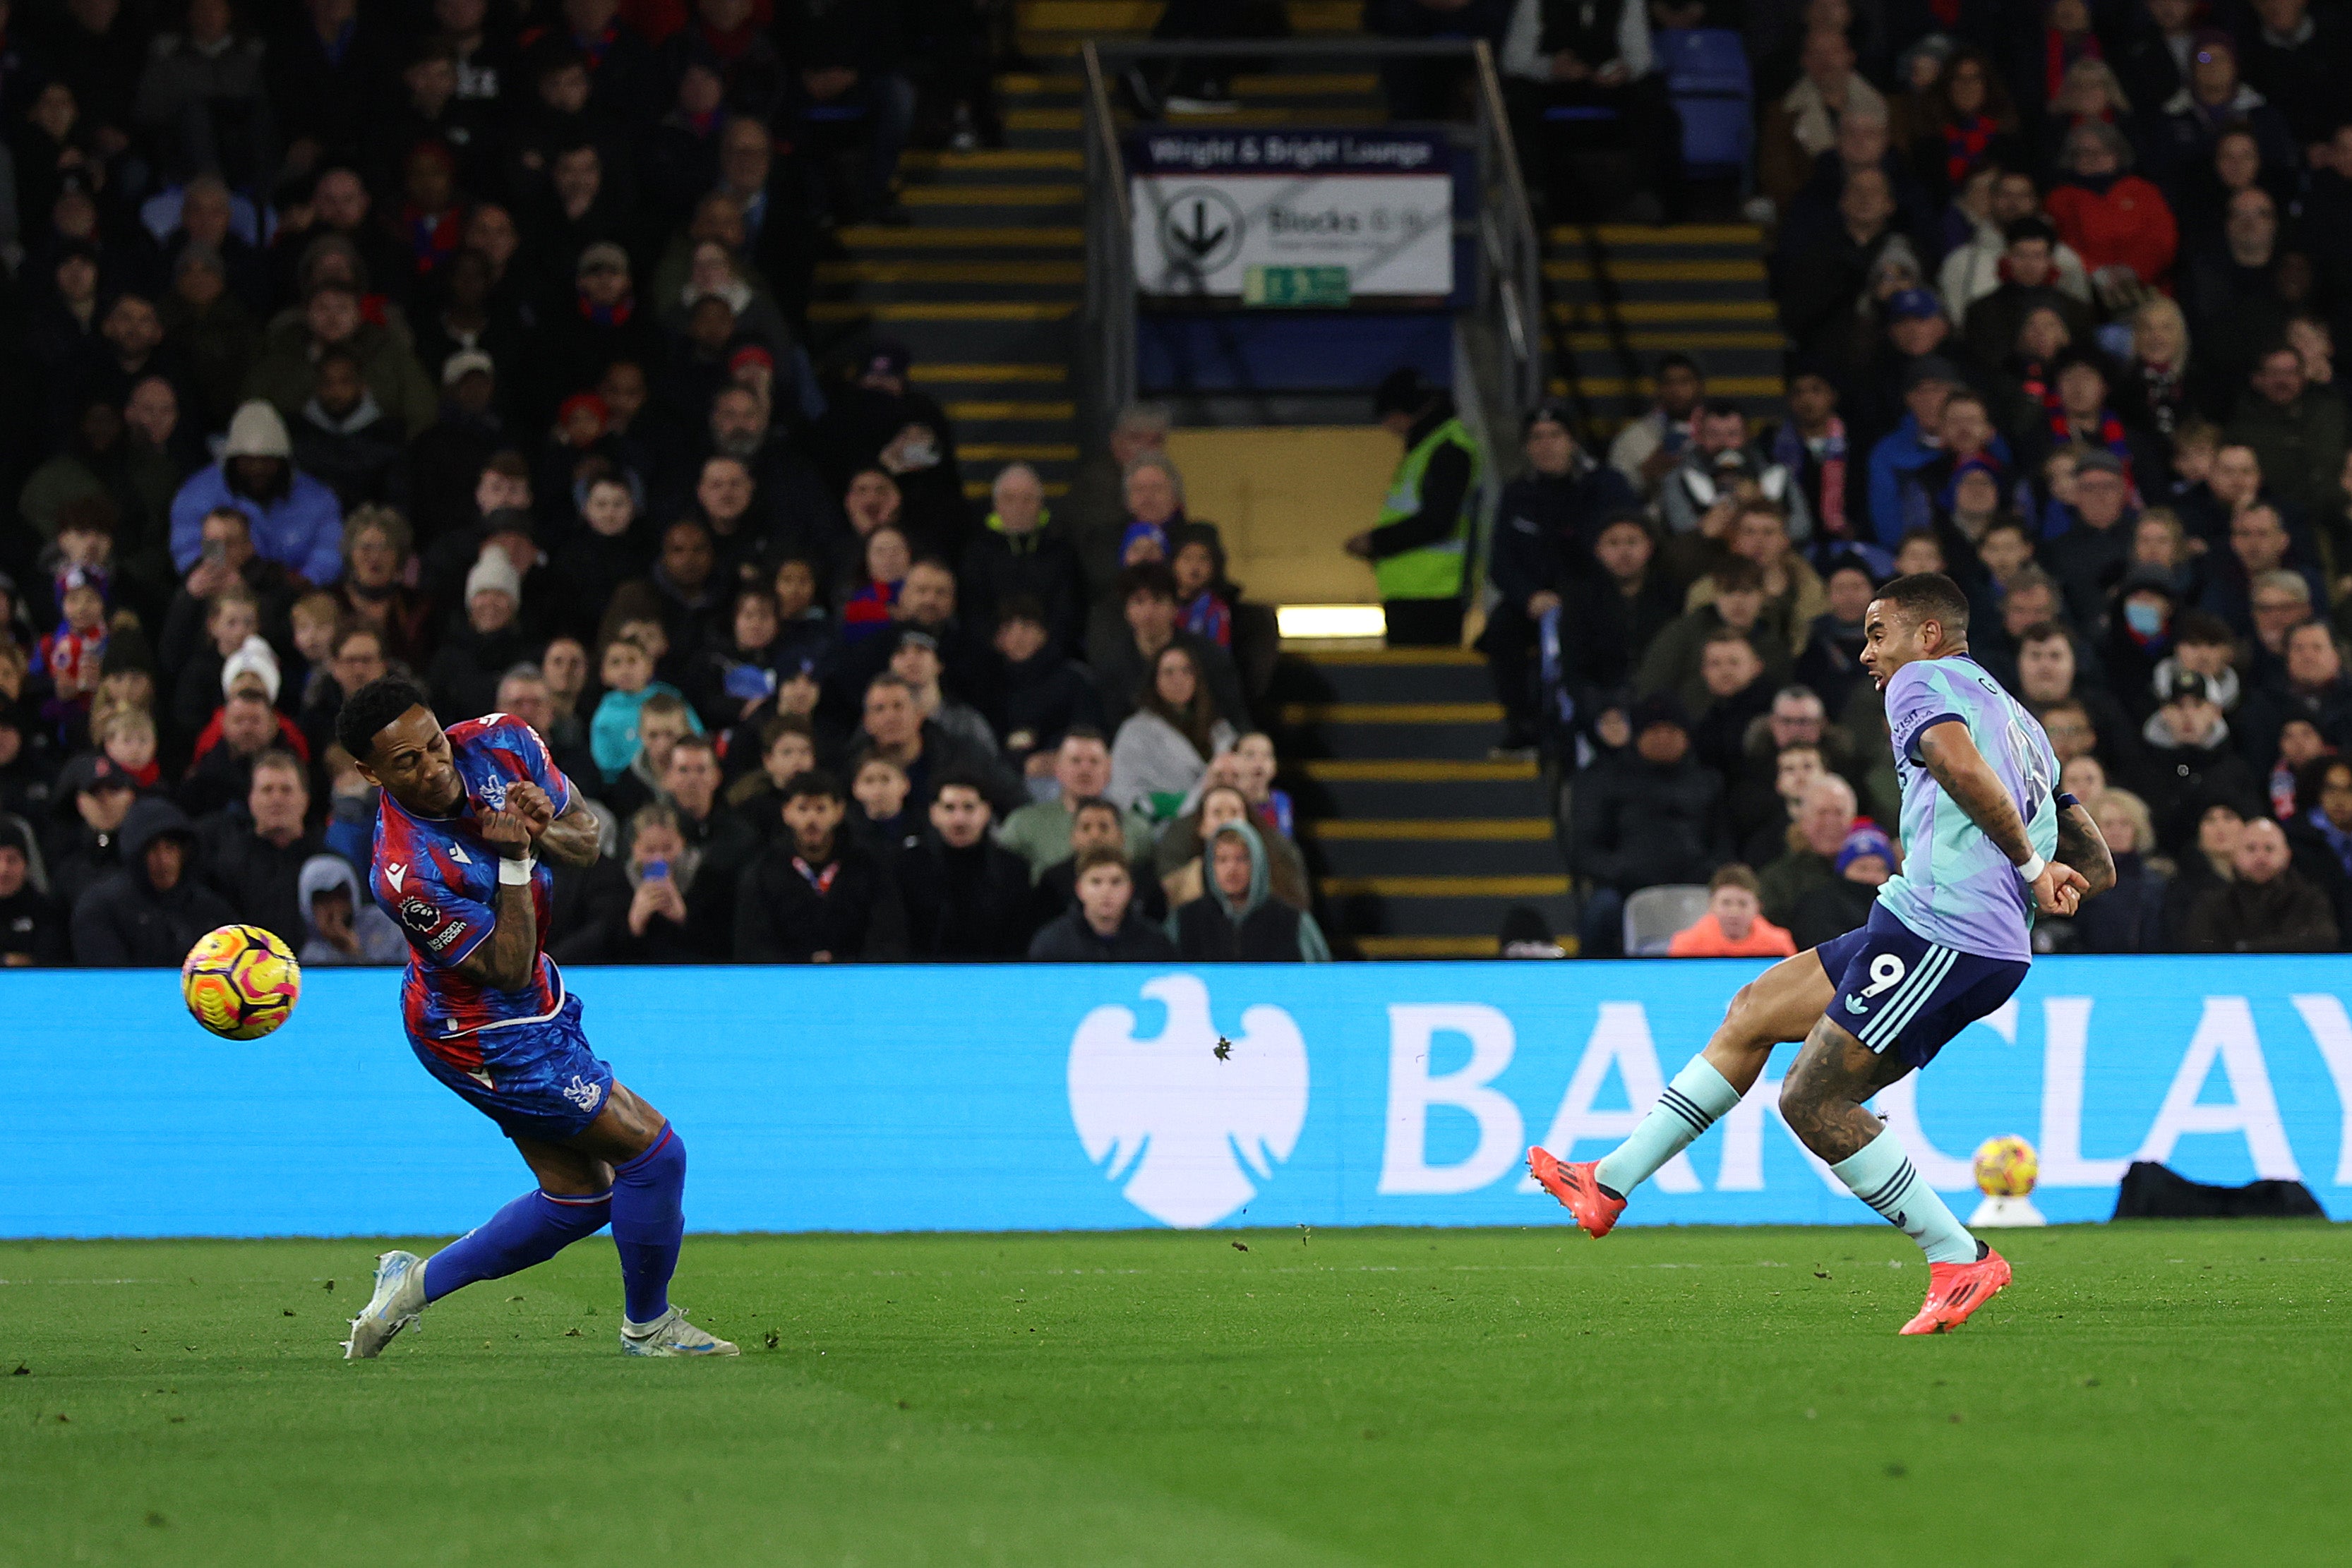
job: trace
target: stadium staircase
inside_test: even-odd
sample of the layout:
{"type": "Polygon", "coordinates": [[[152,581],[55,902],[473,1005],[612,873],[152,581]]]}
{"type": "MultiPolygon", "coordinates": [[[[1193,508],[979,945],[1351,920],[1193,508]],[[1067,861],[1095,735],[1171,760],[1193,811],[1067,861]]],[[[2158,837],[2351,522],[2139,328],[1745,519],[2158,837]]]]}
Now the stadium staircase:
{"type": "MultiPolygon", "coordinates": [[[[913,350],[913,380],[940,401],[955,423],[968,494],[977,500],[1002,463],[1024,459],[1039,468],[1049,498],[1066,494],[1080,452],[1073,377],[1083,279],[1080,78],[1075,52],[1085,38],[1146,37],[1162,7],[1152,0],[1022,0],[1017,32],[1026,68],[996,78],[1006,145],[966,152],[914,150],[903,158],[900,198],[911,223],[847,226],[836,232],[837,254],[818,263],[810,320],[820,350],[873,335],[898,338],[913,350]]],[[[1373,74],[1332,72],[1238,77],[1232,86],[1242,109],[1197,120],[1222,125],[1378,123],[1383,117],[1373,74]]],[[[1292,0],[1292,26],[1301,35],[1353,31],[1360,12],[1356,0],[1292,0]]]]}
{"type": "Polygon", "coordinates": [[[1782,371],[1785,346],[1768,287],[1761,230],[1748,225],[1556,225],[1546,232],[1545,276],[1554,369],[1551,391],[1576,405],[1594,440],[1604,442],[1645,409],[1653,392],[1650,372],[1660,354],[1678,350],[1690,356],[1706,375],[1710,395],[1731,398],[1756,418],[1777,414],[1785,388],[1782,371]]]}
{"type": "Polygon", "coordinates": [[[1505,912],[1522,904],[1538,909],[1553,933],[1572,932],[1566,876],[1546,781],[1534,760],[1488,760],[1501,718],[1483,662],[1466,649],[1286,652],[1276,673],[1276,742],[1285,760],[1284,785],[1293,792],[1299,840],[1317,879],[1323,916],[1335,947],[1370,958],[1491,957],[1505,912]]]}

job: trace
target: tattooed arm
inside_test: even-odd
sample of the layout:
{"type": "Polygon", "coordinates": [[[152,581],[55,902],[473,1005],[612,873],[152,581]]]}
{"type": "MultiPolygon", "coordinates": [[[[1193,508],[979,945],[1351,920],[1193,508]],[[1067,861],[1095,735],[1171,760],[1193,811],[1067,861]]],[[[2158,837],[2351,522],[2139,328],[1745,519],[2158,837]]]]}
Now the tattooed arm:
{"type": "MultiPolygon", "coordinates": [[[[2024,822],[2002,781],[1979,753],[1965,724],[1955,719],[1930,725],[1916,740],[1917,754],[1937,782],[2016,866],[2021,868],[2036,858],[2024,822]]],[[[2088,886],[2087,879],[2064,860],[2051,860],[2032,883],[2032,899],[2042,914],[2073,915],[2088,886]]]]}

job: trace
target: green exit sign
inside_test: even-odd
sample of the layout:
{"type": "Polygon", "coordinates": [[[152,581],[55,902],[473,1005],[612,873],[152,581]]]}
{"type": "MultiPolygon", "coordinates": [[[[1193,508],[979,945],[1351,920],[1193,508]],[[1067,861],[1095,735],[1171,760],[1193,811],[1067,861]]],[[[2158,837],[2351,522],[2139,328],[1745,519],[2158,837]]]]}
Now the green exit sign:
{"type": "Polygon", "coordinates": [[[1254,307],[1347,307],[1350,302],[1349,271],[1346,267],[1251,265],[1244,271],[1243,303],[1254,307]]]}

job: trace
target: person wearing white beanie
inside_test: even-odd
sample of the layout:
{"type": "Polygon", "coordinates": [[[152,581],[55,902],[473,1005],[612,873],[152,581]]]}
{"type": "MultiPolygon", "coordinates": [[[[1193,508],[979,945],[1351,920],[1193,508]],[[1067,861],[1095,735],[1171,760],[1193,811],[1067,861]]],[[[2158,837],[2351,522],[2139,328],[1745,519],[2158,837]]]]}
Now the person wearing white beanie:
{"type": "Polygon", "coordinates": [[[282,674],[278,659],[269,643],[257,634],[248,636],[236,651],[224,664],[220,684],[224,698],[234,693],[240,679],[247,676],[257,677],[265,688],[268,700],[275,706],[281,688],[282,674]]]}
{"type": "Polygon", "coordinates": [[[219,461],[193,474],[172,500],[171,548],[175,568],[184,575],[196,565],[203,555],[203,517],[215,508],[232,508],[247,515],[257,555],[284,566],[310,585],[325,586],[337,580],[341,571],[341,509],[332,491],[291,464],[292,443],[282,417],[269,402],[253,399],[238,408],[231,421],[219,461]]]}
{"type": "Polygon", "coordinates": [[[507,670],[534,653],[518,622],[522,582],[509,556],[502,548],[485,548],[465,577],[464,622],[450,632],[432,664],[427,676],[440,712],[470,718],[492,709],[499,682],[507,670]]]}

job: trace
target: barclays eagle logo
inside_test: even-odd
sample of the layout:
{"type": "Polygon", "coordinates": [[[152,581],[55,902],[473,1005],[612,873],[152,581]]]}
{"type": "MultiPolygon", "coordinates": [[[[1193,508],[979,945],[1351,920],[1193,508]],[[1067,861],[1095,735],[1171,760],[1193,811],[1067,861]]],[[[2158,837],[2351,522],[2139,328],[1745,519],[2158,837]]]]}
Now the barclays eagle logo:
{"type": "Polygon", "coordinates": [[[1153,979],[1141,987],[1141,996],[1165,1005],[1166,1023],[1154,1040],[1136,1039],[1137,1017],[1127,1006],[1104,1006],[1088,1012],[1074,1035],[1068,1069],[1071,1111],[1083,1147],[1110,1180],[1127,1178],[1122,1196],[1143,1212],[1174,1228],[1212,1226],[1246,1204],[1279,1161],[1288,1158],[1301,1132],[1308,1103],[1308,1059],[1299,1030],[1287,1011],[1265,1004],[1245,1009],[1229,1052],[1219,1052],[1221,1037],[1212,1022],[1207,988],[1198,977],[1179,973],[1153,979]]]}

